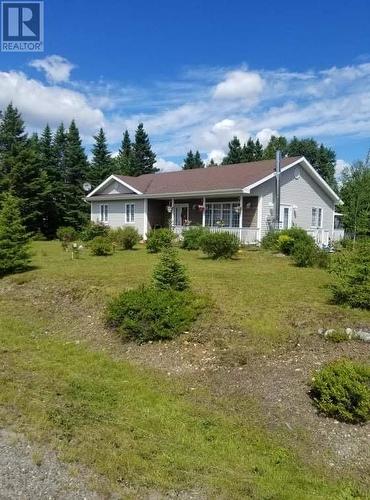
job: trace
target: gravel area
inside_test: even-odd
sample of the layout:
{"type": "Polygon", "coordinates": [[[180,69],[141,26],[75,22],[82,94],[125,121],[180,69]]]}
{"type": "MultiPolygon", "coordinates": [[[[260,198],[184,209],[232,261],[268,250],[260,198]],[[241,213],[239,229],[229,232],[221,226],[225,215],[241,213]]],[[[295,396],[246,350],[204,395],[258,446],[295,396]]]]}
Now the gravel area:
{"type": "Polygon", "coordinates": [[[78,500],[79,499],[94,500],[102,497],[89,490],[84,480],[73,473],[67,465],[59,461],[55,455],[50,452],[44,453],[32,446],[28,442],[22,435],[0,429],[0,500],[19,499],[23,500],[48,499],[78,500]]]}

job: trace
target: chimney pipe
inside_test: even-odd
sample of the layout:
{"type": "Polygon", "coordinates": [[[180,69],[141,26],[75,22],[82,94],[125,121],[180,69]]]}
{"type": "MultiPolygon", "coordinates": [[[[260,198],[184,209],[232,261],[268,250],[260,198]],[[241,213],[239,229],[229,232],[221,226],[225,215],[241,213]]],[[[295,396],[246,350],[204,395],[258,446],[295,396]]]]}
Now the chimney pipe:
{"type": "Polygon", "coordinates": [[[280,227],[280,185],[281,163],[281,151],[277,149],[276,153],[275,176],[275,229],[279,229],[280,227]]]}

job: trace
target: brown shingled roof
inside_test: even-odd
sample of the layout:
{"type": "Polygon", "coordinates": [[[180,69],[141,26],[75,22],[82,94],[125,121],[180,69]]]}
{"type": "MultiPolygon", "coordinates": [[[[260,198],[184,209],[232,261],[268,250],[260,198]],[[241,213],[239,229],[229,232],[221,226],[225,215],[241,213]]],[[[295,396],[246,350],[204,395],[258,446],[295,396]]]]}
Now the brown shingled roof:
{"type": "MultiPolygon", "coordinates": [[[[222,190],[242,189],[256,182],[273,173],[275,168],[275,160],[265,160],[260,161],[213,167],[154,174],[148,174],[135,177],[116,175],[123,181],[144,194],[167,194],[215,191],[222,190]]],[[[282,167],[287,166],[300,158],[298,157],[282,159],[282,167]]]]}

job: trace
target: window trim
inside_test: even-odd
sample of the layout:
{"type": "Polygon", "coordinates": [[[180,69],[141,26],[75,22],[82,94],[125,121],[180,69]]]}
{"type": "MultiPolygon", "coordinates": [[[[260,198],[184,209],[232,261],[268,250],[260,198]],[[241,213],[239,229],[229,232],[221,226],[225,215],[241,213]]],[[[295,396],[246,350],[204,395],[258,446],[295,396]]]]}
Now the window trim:
{"type": "Polygon", "coordinates": [[[323,208],[319,206],[313,206],[311,209],[311,228],[320,229],[324,228],[323,227],[323,208]],[[313,224],[313,210],[316,210],[316,216],[315,220],[316,224],[313,224]],[[320,219],[320,226],[318,223],[320,219]],[[320,213],[320,218],[319,216],[320,213]]]}
{"type": "Polygon", "coordinates": [[[221,216],[220,220],[223,220],[224,205],[229,205],[229,225],[225,225],[221,227],[233,229],[240,227],[240,222],[241,212],[237,212],[238,218],[237,225],[233,225],[233,221],[234,207],[240,207],[240,201],[231,200],[229,201],[220,201],[214,200],[216,201],[206,202],[205,207],[205,227],[218,227],[214,220],[214,205],[220,205],[220,209],[221,216]],[[207,209],[211,210],[209,218],[210,220],[210,224],[207,224],[207,209]]]}
{"type": "Polygon", "coordinates": [[[100,204],[100,210],[99,219],[101,223],[108,223],[109,215],[109,208],[108,204],[100,204]]]}
{"type": "Polygon", "coordinates": [[[135,224],[135,214],[136,210],[135,203],[129,202],[131,203],[125,203],[125,223],[128,224],[135,224]],[[130,207],[129,210],[129,219],[128,217],[128,213],[127,208],[130,207]],[[133,211],[132,209],[133,206],[133,211]]]}

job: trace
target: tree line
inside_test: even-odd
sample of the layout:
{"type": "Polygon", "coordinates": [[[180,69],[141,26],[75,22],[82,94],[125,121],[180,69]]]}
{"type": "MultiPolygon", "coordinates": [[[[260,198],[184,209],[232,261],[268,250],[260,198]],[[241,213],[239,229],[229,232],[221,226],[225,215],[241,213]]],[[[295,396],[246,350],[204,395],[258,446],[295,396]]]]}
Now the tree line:
{"type": "MultiPolygon", "coordinates": [[[[290,140],[283,136],[272,136],[264,149],[259,139],[254,140],[250,137],[247,142],[242,145],[238,137],[234,136],[232,140],[228,143],[228,152],[222,161],[222,165],[236,164],[240,163],[271,159],[275,159],[276,151],[280,150],[283,156],[304,156],[334,190],[338,188],[335,176],[336,156],[335,152],[330,148],[310,138],[299,139],[296,137],[290,140]]],[[[184,170],[195,168],[202,168],[206,166],[202,160],[198,150],[194,154],[191,149],[185,157],[183,165],[184,170]]],[[[207,167],[218,166],[212,159],[207,167]]]]}
{"type": "Polygon", "coordinates": [[[33,133],[30,137],[25,131],[25,124],[17,108],[10,103],[0,117],[0,202],[8,192],[18,199],[24,224],[29,233],[42,235],[48,238],[54,237],[59,226],[71,226],[77,229],[82,227],[89,218],[89,206],[84,200],[83,184],[88,181],[94,188],[112,173],[135,176],[158,171],[154,165],[156,157],[152,150],[149,138],[141,122],[138,126],[132,143],[128,131],[124,133],[120,149],[116,158],[112,158],[103,129],[94,137],[91,162],[88,161],[76,123],[73,119],[68,128],[61,124],[53,134],[48,124],[39,136],[33,133]]]}

